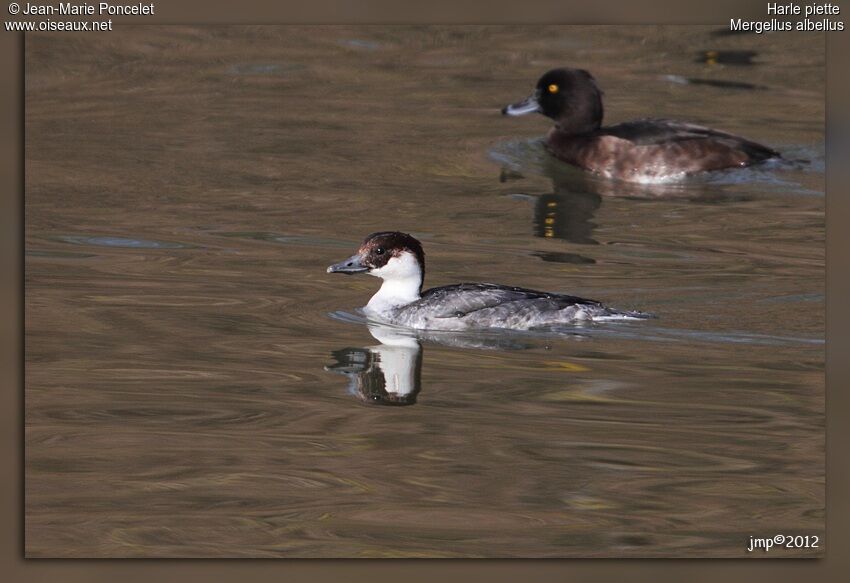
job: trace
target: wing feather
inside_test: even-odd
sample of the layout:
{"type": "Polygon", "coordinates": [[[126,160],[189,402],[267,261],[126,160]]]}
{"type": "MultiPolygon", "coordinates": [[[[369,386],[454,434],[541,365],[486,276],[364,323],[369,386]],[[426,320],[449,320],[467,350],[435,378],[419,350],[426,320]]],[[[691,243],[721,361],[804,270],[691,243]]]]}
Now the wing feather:
{"type": "Polygon", "coordinates": [[[710,140],[715,143],[722,144],[730,149],[738,149],[744,151],[751,157],[758,160],[781,156],[778,152],[763,145],[729,133],[691,123],[662,119],[643,119],[624,123],[602,129],[604,134],[627,140],[638,146],[647,146],[660,145],[693,140],[710,140]]]}
{"type": "Polygon", "coordinates": [[[532,300],[545,300],[555,309],[576,304],[602,306],[598,301],[567,295],[543,292],[524,288],[482,283],[464,283],[455,285],[433,288],[426,291],[418,302],[420,308],[425,308],[437,318],[461,318],[480,310],[502,306],[512,302],[532,300]]]}

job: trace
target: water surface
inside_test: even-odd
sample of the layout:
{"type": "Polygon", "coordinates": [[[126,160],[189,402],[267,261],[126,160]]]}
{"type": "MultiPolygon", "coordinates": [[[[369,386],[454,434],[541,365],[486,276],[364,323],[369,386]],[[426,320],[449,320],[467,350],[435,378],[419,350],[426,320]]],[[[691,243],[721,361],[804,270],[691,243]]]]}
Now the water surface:
{"type": "MultiPolygon", "coordinates": [[[[822,34],[713,36],[711,27],[144,27],[122,27],[121,35],[27,35],[26,53],[26,553],[32,557],[462,557],[745,556],[750,536],[824,534],[824,46],[822,34]],[[539,73],[561,64],[591,69],[604,90],[609,123],[645,116],[675,117],[740,133],[781,150],[792,162],[721,173],[673,185],[642,187],[595,179],[550,159],[540,146],[549,122],[540,116],[504,119],[498,109],[530,92],[539,73]],[[415,336],[371,329],[355,313],[378,287],[375,278],[328,276],[326,266],[349,255],[367,233],[388,228],[411,232],[425,244],[430,287],[461,281],[491,281],[592,297],[619,308],[653,312],[657,320],[558,329],[547,333],[415,336]]],[[[782,549],[768,556],[815,556],[819,551],[782,549]]]]}

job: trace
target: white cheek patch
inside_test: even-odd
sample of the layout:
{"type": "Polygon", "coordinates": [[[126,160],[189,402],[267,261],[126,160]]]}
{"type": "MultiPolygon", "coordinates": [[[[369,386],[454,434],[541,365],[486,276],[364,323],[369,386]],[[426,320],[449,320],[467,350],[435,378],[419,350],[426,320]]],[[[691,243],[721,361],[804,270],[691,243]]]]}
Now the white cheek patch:
{"type": "Polygon", "coordinates": [[[419,277],[421,273],[421,269],[414,255],[409,252],[403,252],[398,256],[392,257],[383,267],[376,269],[372,269],[369,274],[386,280],[395,279],[406,279],[412,277],[419,277]]]}

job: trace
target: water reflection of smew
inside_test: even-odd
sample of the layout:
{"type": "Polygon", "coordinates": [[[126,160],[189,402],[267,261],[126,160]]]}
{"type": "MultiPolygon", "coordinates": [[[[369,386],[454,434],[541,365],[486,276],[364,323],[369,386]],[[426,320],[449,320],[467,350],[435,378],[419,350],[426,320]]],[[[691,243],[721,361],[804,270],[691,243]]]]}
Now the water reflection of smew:
{"type": "Polygon", "coordinates": [[[368,331],[381,344],[362,347],[347,347],[330,353],[337,363],[324,367],[326,371],[342,374],[349,378],[348,392],[363,402],[382,405],[401,406],[415,404],[421,389],[421,376],[423,353],[422,340],[456,348],[510,350],[529,348],[534,344],[500,334],[468,334],[402,329],[369,322],[368,331]]]}
{"type": "Polygon", "coordinates": [[[397,331],[387,327],[370,325],[368,329],[372,335],[381,344],[362,348],[350,347],[335,351],[331,354],[337,362],[329,366],[325,366],[325,370],[342,374],[349,378],[348,391],[354,396],[363,401],[376,404],[402,406],[415,404],[417,396],[421,389],[422,349],[419,340],[414,336],[397,331]]]}

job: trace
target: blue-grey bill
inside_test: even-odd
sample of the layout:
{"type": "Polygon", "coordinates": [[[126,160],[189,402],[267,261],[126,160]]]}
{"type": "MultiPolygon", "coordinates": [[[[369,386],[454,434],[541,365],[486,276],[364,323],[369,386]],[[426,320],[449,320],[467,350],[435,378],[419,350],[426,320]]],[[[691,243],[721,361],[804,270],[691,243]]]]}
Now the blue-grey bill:
{"type": "Polygon", "coordinates": [[[524,100],[504,107],[502,111],[503,115],[517,116],[540,111],[540,106],[535,96],[530,96],[524,100]]]}
{"type": "Polygon", "coordinates": [[[336,273],[353,274],[365,272],[370,268],[362,264],[361,259],[359,255],[353,255],[347,259],[332,265],[327,268],[327,273],[336,273]]]}

